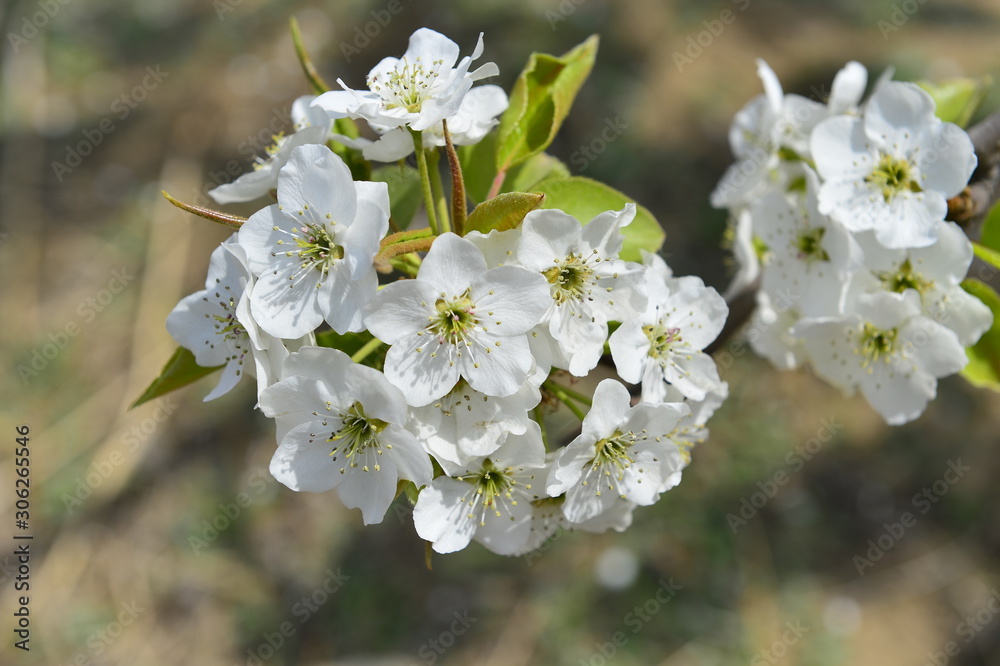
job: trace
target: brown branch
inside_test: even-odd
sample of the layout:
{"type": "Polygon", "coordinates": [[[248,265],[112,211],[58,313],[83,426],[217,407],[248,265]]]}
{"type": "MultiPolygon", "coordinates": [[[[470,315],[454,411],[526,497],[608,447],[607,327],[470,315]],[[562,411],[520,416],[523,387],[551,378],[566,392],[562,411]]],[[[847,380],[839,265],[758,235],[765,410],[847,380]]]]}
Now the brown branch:
{"type": "Polygon", "coordinates": [[[948,201],[948,214],[946,218],[959,224],[973,241],[980,236],[982,225],[988,213],[1000,198],[1000,110],[993,114],[968,130],[978,160],[978,164],[970,179],[969,185],[959,194],[948,201]]]}

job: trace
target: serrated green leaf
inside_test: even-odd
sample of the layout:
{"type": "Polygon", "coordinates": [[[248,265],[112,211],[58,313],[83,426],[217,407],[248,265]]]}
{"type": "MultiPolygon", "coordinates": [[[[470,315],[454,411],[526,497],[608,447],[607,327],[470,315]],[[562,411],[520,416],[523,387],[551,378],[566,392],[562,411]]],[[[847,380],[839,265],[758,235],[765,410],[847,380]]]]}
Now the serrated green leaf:
{"type": "Polygon", "coordinates": [[[386,183],[389,191],[391,217],[396,225],[401,229],[406,229],[412,221],[422,201],[422,194],[419,173],[415,168],[403,165],[389,165],[374,170],[371,175],[371,180],[386,183]]]}
{"type": "Polygon", "coordinates": [[[497,137],[496,170],[502,172],[545,150],[551,143],[568,113],[579,90],[593,67],[598,45],[598,37],[594,35],[561,57],[538,53],[532,54],[526,67],[515,83],[511,92],[509,107],[501,119],[497,137]]]}
{"type": "Polygon", "coordinates": [[[993,314],[993,323],[976,344],[965,349],[970,362],[960,373],[973,385],[1000,391],[1000,296],[991,287],[980,281],[972,279],[962,281],[962,288],[980,300],[990,308],[993,314]]]}
{"type": "Polygon", "coordinates": [[[541,205],[544,199],[544,195],[519,192],[501,194],[480,204],[470,214],[465,224],[466,231],[477,231],[486,234],[495,229],[501,231],[513,229],[520,225],[524,218],[528,213],[541,205]]]}
{"type": "Polygon", "coordinates": [[[988,91],[990,80],[987,76],[981,79],[963,78],[947,80],[937,84],[926,81],[916,81],[918,85],[930,94],[936,105],[936,114],[941,120],[954,123],[962,127],[966,126],[988,91]]]}
{"type": "Polygon", "coordinates": [[[136,401],[131,404],[130,409],[192,383],[222,368],[224,366],[206,367],[198,365],[192,352],[182,347],[178,347],[161,371],[160,375],[156,378],[136,401]]]}
{"type": "MultiPolygon", "coordinates": [[[[573,216],[585,224],[599,214],[609,210],[620,210],[633,199],[609,186],[588,178],[576,176],[574,177],[548,180],[531,189],[547,196],[540,207],[559,209],[573,216]]],[[[659,223],[647,208],[637,205],[636,218],[622,230],[624,241],[620,257],[632,261],[642,261],[640,249],[655,253],[662,245],[665,238],[665,233],[659,223]]]]}

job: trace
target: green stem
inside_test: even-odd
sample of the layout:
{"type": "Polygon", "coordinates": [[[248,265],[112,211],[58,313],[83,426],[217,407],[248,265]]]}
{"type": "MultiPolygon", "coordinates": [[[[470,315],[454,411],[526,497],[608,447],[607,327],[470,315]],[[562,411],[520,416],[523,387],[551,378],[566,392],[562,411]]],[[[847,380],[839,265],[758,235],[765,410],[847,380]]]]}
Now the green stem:
{"type": "Polygon", "coordinates": [[[541,404],[540,404],[534,408],[532,413],[535,421],[539,425],[544,449],[549,452],[549,443],[546,426],[545,425],[544,416],[541,404]]]}
{"type": "Polygon", "coordinates": [[[366,343],[356,352],[351,356],[351,360],[355,363],[359,363],[384,344],[382,341],[377,338],[374,338],[366,343]]]}
{"type": "MultiPolygon", "coordinates": [[[[581,403],[592,406],[592,399],[561,384],[557,384],[561,390],[565,392],[568,396],[581,403]]],[[[555,382],[547,382],[551,384],[555,382]]]]}
{"type": "Polygon", "coordinates": [[[585,416],[582,410],[574,403],[572,398],[561,385],[546,380],[542,386],[551,393],[570,409],[579,420],[583,421],[585,416]]]}
{"type": "Polygon", "coordinates": [[[440,235],[435,209],[426,155],[423,149],[422,134],[419,132],[411,130],[413,137],[417,162],[420,175],[425,208],[427,213],[429,227],[434,235],[440,235]]]}
{"type": "Polygon", "coordinates": [[[438,217],[441,227],[441,233],[445,233],[451,230],[449,208],[447,201],[444,195],[443,187],[439,167],[440,153],[435,149],[432,153],[432,158],[429,162],[429,170],[433,196],[437,206],[437,211],[438,217]]]}

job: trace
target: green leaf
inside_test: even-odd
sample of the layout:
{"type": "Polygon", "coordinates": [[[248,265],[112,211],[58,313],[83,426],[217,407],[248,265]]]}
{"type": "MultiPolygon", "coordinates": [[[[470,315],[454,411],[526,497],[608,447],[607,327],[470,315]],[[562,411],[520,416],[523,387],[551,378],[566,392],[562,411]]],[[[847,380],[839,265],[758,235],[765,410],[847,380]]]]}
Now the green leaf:
{"type": "Polygon", "coordinates": [[[406,229],[412,221],[422,201],[422,193],[419,173],[415,168],[404,165],[389,165],[374,170],[370,176],[373,181],[384,182],[388,185],[391,215],[394,222],[400,229],[406,229]]]}
{"type": "MultiPolygon", "coordinates": [[[[599,214],[609,210],[619,210],[633,200],[611,187],[588,178],[576,176],[568,178],[546,180],[531,190],[546,195],[541,207],[560,209],[576,218],[585,224],[599,214]]],[[[640,249],[655,252],[662,246],[665,236],[663,229],[649,210],[642,206],[637,205],[636,217],[629,225],[623,228],[624,242],[620,257],[632,261],[641,261],[640,249]]]]}
{"type": "Polygon", "coordinates": [[[1000,204],[996,204],[989,212],[984,221],[979,242],[987,248],[1000,252],[1000,204]]]}
{"type": "Polygon", "coordinates": [[[526,67],[515,83],[510,96],[510,103],[500,122],[497,141],[496,160],[497,172],[503,172],[534,155],[542,152],[550,145],[571,107],[577,93],[593,67],[598,45],[598,35],[594,35],[561,57],[538,53],[532,54],[526,67]]]}
{"type": "Polygon", "coordinates": [[[936,103],[936,114],[941,120],[954,123],[964,128],[984,98],[990,85],[990,80],[987,76],[980,79],[965,78],[953,79],[936,84],[926,81],[916,81],[918,85],[930,94],[936,103]]]}
{"type": "Polygon", "coordinates": [[[566,178],[570,176],[570,172],[566,165],[558,159],[546,153],[541,153],[533,156],[523,163],[511,169],[501,191],[508,192],[526,192],[542,182],[551,179],[566,178]]]}
{"type": "Polygon", "coordinates": [[[134,408],[149,401],[190,384],[222,368],[224,366],[204,367],[197,364],[193,353],[183,347],[179,347],[167,362],[159,375],[130,407],[134,408]]]}
{"type": "Polygon", "coordinates": [[[520,225],[527,213],[539,207],[544,199],[544,195],[519,192],[513,192],[499,195],[478,205],[469,216],[465,226],[466,232],[474,230],[486,234],[495,229],[502,231],[516,228],[520,225]]]}
{"type": "Polygon", "coordinates": [[[977,242],[973,242],[973,248],[975,256],[988,263],[996,268],[1000,268],[1000,252],[987,247],[977,242]]]}
{"type": "Polygon", "coordinates": [[[976,344],[965,349],[970,362],[960,373],[973,385],[1000,391],[1000,296],[991,287],[977,280],[969,279],[963,281],[961,286],[969,293],[979,299],[990,308],[993,314],[993,323],[976,344]]]}
{"type": "Polygon", "coordinates": [[[465,184],[467,197],[475,204],[480,203],[486,199],[493,181],[497,173],[495,156],[497,133],[493,131],[477,144],[458,146],[457,150],[465,184]]]}

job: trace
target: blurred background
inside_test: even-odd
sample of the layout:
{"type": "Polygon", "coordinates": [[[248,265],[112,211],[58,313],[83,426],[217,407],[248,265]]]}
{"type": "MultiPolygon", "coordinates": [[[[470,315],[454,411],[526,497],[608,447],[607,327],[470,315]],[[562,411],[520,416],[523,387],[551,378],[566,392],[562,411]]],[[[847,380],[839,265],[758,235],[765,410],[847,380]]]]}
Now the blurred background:
{"type": "MultiPolygon", "coordinates": [[[[202,287],[209,254],[226,232],[169,206],[158,192],[206,204],[206,191],[244,171],[287,121],[291,101],[307,91],[288,36],[288,17],[296,16],[321,74],[361,88],[369,68],[385,55],[401,55],[414,28],[430,26],[457,40],[469,54],[479,32],[507,90],[533,50],[562,53],[595,32],[602,36],[597,65],[552,150],[576,173],[607,181],[650,208],[669,232],[664,251],[675,270],[724,288],[731,271],[720,245],[727,219],[708,205],[708,194],[731,160],[726,137],[732,115],[761,89],[753,58],[765,57],[788,91],[821,98],[835,73],[850,58],[863,62],[874,76],[892,64],[899,79],[1000,76],[1000,6],[992,0],[709,1],[491,0],[432,2],[405,0],[6,0],[0,8],[3,39],[0,90],[0,352],[3,362],[0,465],[0,661],[7,664],[481,665],[1000,664],[999,397],[953,378],[940,382],[939,397],[913,425],[889,429],[863,401],[845,399],[806,372],[779,373],[734,342],[719,357],[732,392],[679,486],[652,508],[636,510],[634,527],[622,534],[563,534],[534,556],[503,559],[474,544],[458,555],[436,556],[429,572],[406,505],[393,506],[382,525],[367,528],[331,494],[294,494],[272,480],[266,469],[275,445],[272,425],[256,411],[250,384],[206,405],[207,381],[131,411],[126,408],[157,373],[174,348],[163,322],[179,298],[202,287]],[[30,653],[15,649],[15,534],[31,534],[30,653]],[[28,531],[14,528],[14,451],[17,425],[30,426],[31,512],[28,531]],[[595,141],[611,125],[624,129],[610,141],[595,141]]],[[[1000,94],[992,92],[984,109],[1000,108],[1000,94]]]]}

